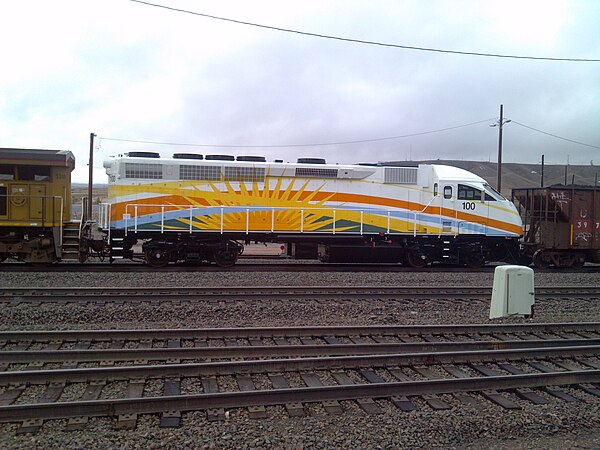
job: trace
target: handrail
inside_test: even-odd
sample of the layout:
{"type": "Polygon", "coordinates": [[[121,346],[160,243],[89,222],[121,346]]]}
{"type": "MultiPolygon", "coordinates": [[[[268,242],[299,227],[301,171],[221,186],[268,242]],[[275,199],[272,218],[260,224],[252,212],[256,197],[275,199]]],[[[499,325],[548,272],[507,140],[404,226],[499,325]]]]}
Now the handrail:
{"type": "MultiPolygon", "coordinates": [[[[59,222],[59,228],[60,236],[59,245],[62,246],[63,217],[64,209],[64,198],[59,195],[24,195],[23,198],[28,199],[34,198],[35,199],[52,200],[51,205],[51,213],[52,219],[50,222],[54,228],[56,222],[54,200],[60,199],[60,214],[58,224],[59,222]]],[[[42,201],[42,216],[39,220],[41,220],[43,226],[48,226],[44,224],[49,220],[47,220],[46,216],[51,214],[47,214],[47,201],[42,201]]],[[[14,196],[11,194],[2,194],[0,197],[7,197],[7,219],[2,220],[23,220],[32,221],[30,217],[23,219],[9,219],[9,206],[10,198],[14,196]]],[[[23,205],[18,206],[24,206],[25,202],[23,205]]],[[[32,219],[37,220],[39,219],[32,219]]]]}
{"type": "MultiPolygon", "coordinates": [[[[155,208],[161,210],[152,214],[160,214],[160,228],[155,231],[165,233],[165,212],[180,210],[189,210],[189,215],[190,221],[189,232],[192,233],[193,229],[192,221],[194,216],[193,211],[198,210],[213,209],[218,210],[213,214],[219,214],[220,218],[218,231],[222,234],[226,231],[224,217],[228,210],[235,209],[237,213],[246,214],[245,227],[237,231],[245,232],[247,235],[251,231],[250,224],[250,213],[271,212],[271,224],[270,231],[275,232],[275,213],[280,210],[295,211],[300,214],[300,218],[299,233],[307,233],[305,229],[306,213],[312,211],[331,211],[333,218],[331,234],[339,233],[335,224],[337,217],[338,211],[354,212],[360,214],[359,227],[360,231],[357,234],[364,235],[364,215],[372,211],[380,215],[387,214],[387,232],[390,232],[391,220],[391,213],[396,210],[384,210],[377,208],[371,208],[351,209],[331,207],[305,207],[251,206],[227,206],[223,205],[207,206],[179,205],[171,204],[167,205],[163,204],[140,204],[130,203],[125,205],[125,214],[123,215],[125,235],[132,228],[133,232],[137,233],[139,229],[138,217],[140,208],[155,208]],[[134,226],[131,226],[131,220],[134,226]]],[[[110,216],[107,221],[110,223],[110,216]]]]}
{"type": "MultiPolygon", "coordinates": [[[[421,211],[413,210],[409,211],[414,214],[413,227],[413,237],[416,237],[417,233],[417,214],[423,213],[431,204],[436,198],[440,196],[439,194],[434,196],[433,196],[431,200],[427,203],[421,211]]],[[[441,206],[440,204],[440,217],[441,215],[441,206]]]]}

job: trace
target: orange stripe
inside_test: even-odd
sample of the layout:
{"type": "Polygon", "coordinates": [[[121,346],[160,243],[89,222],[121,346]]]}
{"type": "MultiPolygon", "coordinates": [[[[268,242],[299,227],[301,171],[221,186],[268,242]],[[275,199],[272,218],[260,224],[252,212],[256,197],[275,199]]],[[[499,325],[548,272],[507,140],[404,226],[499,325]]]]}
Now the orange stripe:
{"type": "MultiPolygon", "coordinates": [[[[361,203],[371,205],[387,206],[402,209],[409,211],[418,210],[420,213],[424,206],[419,203],[387,198],[371,196],[362,194],[336,193],[326,192],[304,192],[300,192],[299,199],[301,200],[312,194],[315,201],[322,200],[331,197],[329,201],[361,203]]],[[[441,215],[448,218],[473,222],[489,226],[518,235],[522,235],[522,229],[520,226],[505,222],[447,208],[441,208],[441,215]]],[[[165,204],[186,205],[192,205],[186,198],[179,195],[160,196],[160,198],[165,204]]],[[[125,212],[125,204],[120,203],[113,205],[113,218],[121,217],[125,212]]],[[[155,204],[157,198],[147,198],[134,201],[136,204],[143,205],[155,204]]],[[[428,206],[423,212],[429,214],[436,215],[440,215],[440,207],[428,206]]],[[[202,206],[219,206],[219,204],[215,205],[210,205],[206,200],[201,197],[195,197],[193,201],[202,206]]],[[[299,191],[291,191],[291,194],[297,194],[299,191]]],[[[240,190],[235,193],[241,194],[240,190]]]]}

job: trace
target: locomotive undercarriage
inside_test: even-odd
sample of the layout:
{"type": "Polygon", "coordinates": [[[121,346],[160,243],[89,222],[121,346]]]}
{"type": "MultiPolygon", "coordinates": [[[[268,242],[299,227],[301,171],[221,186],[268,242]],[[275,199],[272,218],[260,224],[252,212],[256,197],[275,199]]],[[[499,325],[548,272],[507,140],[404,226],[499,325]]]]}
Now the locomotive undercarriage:
{"type": "Polygon", "coordinates": [[[224,239],[217,240],[213,239],[191,238],[164,239],[153,239],[144,243],[142,249],[146,263],[154,267],[162,267],[172,262],[182,261],[186,263],[197,264],[205,262],[214,262],[221,267],[230,267],[235,264],[239,256],[243,251],[243,245],[235,241],[224,239]]]}
{"type": "Polygon", "coordinates": [[[411,267],[423,267],[429,264],[438,263],[467,266],[473,268],[481,267],[489,261],[517,262],[519,253],[518,242],[514,239],[510,239],[470,235],[459,236],[383,238],[379,237],[366,239],[361,242],[326,244],[319,244],[319,258],[322,262],[337,263],[362,262],[382,263],[399,263],[411,267]]]}
{"type": "Polygon", "coordinates": [[[324,263],[399,263],[411,267],[422,267],[435,263],[466,266],[474,268],[479,267],[490,261],[517,262],[519,257],[518,241],[514,239],[473,235],[447,236],[390,236],[376,235],[369,237],[339,237],[325,240],[321,237],[305,235],[298,236],[292,235],[232,236],[192,236],[185,234],[162,235],[158,238],[142,234],[131,235],[111,238],[111,261],[117,258],[134,259],[134,247],[141,241],[141,254],[148,265],[155,267],[163,267],[170,263],[183,262],[189,264],[214,263],[222,267],[232,267],[244,250],[243,241],[279,242],[294,246],[296,250],[296,258],[302,259],[301,253],[313,255],[324,263]]]}
{"type": "Polygon", "coordinates": [[[111,237],[111,262],[117,259],[135,259],[134,247],[141,241],[141,253],[145,262],[149,265],[155,267],[163,267],[171,263],[183,262],[189,264],[215,263],[222,267],[230,267],[235,264],[239,256],[243,251],[243,244],[220,236],[216,238],[173,234],[168,236],[149,237],[142,234],[133,236],[111,237]]]}
{"type": "Polygon", "coordinates": [[[37,264],[40,263],[51,263],[57,260],[52,229],[40,229],[24,230],[20,228],[13,230],[3,230],[3,234],[0,237],[0,262],[10,258],[18,261],[37,264]]]}

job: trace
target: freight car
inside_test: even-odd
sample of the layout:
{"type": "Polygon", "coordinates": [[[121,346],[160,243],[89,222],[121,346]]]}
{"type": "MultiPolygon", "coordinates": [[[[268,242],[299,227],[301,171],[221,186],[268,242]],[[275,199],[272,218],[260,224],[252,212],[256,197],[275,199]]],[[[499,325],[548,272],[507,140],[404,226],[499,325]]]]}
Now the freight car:
{"type": "Polygon", "coordinates": [[[524,255],[529,257],[537,268],[544,268],[549,266],[578,268],[589,262],[600,263],[600,193],[595,186],[557,185],[543,188],[517,189],[512,190],[512,198],[523,218],[524,226],[524,255]]]}
{"type": "Polygon", "coordinates": [[[130,152],[105,161],[104,166],[108,175],[108,202],[104,208],[100,227],[107,233],[112,258],[132,258],[134,245],[141,243],[146,262],[153,266],[162,266],[174,261],[199,262],[215,262],[222,267],[234,265],[246,241],[277,242],[288,243],[299,253],[312,253],[325,262],[341,261],[400,262],[407,265],[420,267],[434,261],[478,266],[487,261],[512,261],[517,257],[522,224],[514,205],[479,177],[465,170],[442,165],[390,166],[375,164],[338,165],[316,158],[300,158],[296,163],[268,162],[264,157],[246,156],[178,154],[168,160],[153,152],[130,152]]]}

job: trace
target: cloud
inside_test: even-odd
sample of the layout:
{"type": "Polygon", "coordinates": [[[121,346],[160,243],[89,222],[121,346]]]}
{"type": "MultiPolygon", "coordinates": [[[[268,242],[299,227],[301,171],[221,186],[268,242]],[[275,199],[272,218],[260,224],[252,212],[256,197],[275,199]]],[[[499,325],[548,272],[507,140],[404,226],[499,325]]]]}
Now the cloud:
{"type": "MultiPolygon", "coordinates": [[[[462,56],[361,45],[260,29],[114,0],[95,2],[29,0],[2,6],[7,26],[0,30],[0,39],[11,44],[4,54],[4,66],[12,69],[0,72],[0,145],[6,147],[66,148],[74,151],[79,163],[73,178],[85,182],[90,131],[100,136],[155,141],[231,145],[276,145],[348,141],[424,132],[496,117],[502,103],[507,117],[547,132],[600,146],[600,78],[599,63],[544,62],[462,56]]],[[[596,29],[600,8],[596,2],[504,2],[499,6],[486,2],[465,1],[401,2],[304,2],[291,8],[274,1],[227,1],[200,5],[192,0],[178,0],[168,5],[220,16],[318,33],[406,45],[510,54],[599,58],[600,38],[596,29]]],[[[348,145],[244,149],[200,148],[201,153],[261,154],[291,161],[300,156],[322,156],[333,162],[444,158],[493,160],[497,149],[498,131],[485,123],[445,132],[394,140],[348,145]]],[[[599,150],[561,141],[509,123],[505,128],[505,162],[536,162],[544,152],[547,163],[562,163],[569,153],[571,162],[587,164],[599,150]]],[[[105,180],[100,161],[111,154],[141,148],[169,154],[182,148],[101,140],[95,156],[97,181],[105,180]]]]}

